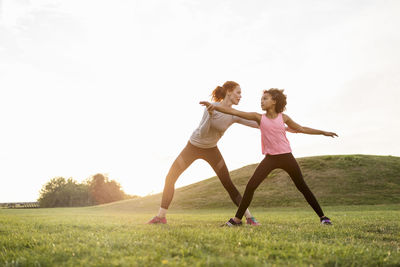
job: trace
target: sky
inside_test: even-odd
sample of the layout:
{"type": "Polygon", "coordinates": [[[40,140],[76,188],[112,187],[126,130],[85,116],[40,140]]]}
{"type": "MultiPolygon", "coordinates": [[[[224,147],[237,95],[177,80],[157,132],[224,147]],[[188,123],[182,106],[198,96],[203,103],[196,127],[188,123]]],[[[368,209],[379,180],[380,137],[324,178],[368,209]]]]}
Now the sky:
{"type": "MultiPolygon", "coordinates": [[[[112,1],[96,0],[0,0],[0,202],[37,201],[41,187],[53,177],[71,177],[80,182],[97,173],[103,173],[120,183],[125,193],[143,196],[161,192],[170,166],[183,148],[202,118],[203,108],[197,102],[209,99],[213,89],[229,80],[237,81],[242,87],[242,99],[236,109],[260,112],[260,97],[264,89],[277,88],[285,89],[288,104],[286,114],[303,126],[336,132],[340,138],[287,133],[295,157],[349,154],[367,154],[400,156],[400,104],[400,32],[400,2],[396,0],[324,1],[310,0],[256,1],[208,0],[116,0],[112,1]]],[[[262,160],[259,130],[234,124],[226,131],[218,145],[230,171],[262,160]]],[[[200,160],[193,163],[177,181],[176,188],[215,176],[209,165],[200,160]]]]}

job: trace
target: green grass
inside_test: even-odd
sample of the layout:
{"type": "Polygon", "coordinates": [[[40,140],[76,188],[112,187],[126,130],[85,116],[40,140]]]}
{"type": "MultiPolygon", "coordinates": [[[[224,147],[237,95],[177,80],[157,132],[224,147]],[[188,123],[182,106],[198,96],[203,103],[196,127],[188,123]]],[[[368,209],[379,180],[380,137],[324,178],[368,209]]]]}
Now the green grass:
{"type": "MultiPolygon", "coordinates": [[[[400,203],[400,157],[364,155],[337,155],[331,156],[306,157],[297,159],[302,170],[305,181],[317,198],[321,206],[346,205],[368,205],[400,203]]],[[[196,209],[235,208],[217,176],[202,181],[176,190],[170,210],[179,210],[184,209],[191,210],[196,209]]],[[[250,207],[278,207],[289,206],[304,207],[308,206],[303,196],[296,188],[288,175],[283,170],[276,170],[258,187],[250,207]]],[[[145,212],[152,211],[160,205],[161,193],[152,196],[112,203],[98,208],[102,209],[117,210],[130,212],[137,211],[145,212]]],[[[258,164],[253,164],[230,172],[232,180],[240,192],[244,192],[245,186],[258,164]]]]}
{"type": "MultiPolygon", "coordinates": [[[[312,266],[400,266],[400,158],[388,156],[350,155],[304,157],[298,160],[307,183],[316,196],[326,214],[332,219],[334,227],[321,226],[317,217],[293,184],[287,174],[280,170],[274,171],[256,191],[250,209],[263,226],[259,227],[223,228],[218,226],[234,215],[236,209],[218,179],[214,177],[176,190],[168,218],[169,225],[144,225],[155,213],[159,207],[161,194],[92,207],[80,208],[40,209],[0,209],[0,266],[312,266]]],[[[242,193],[257,164],[252,164],[231,172],[232,180],[242,193]]]]}
{"type": "Polygon", "coordinates": [[[400,266],[400,205],[384,205],[368,206],[338,206],[324,207],[325,213],[333,219],[334,227],[320,226],[318,219],[311,208],[280,208],[254,209],[253,213],[263,225],[259,227],[223,228],[218,226],[234,214],[235,209],[183,210],[172,212],[168,215],[169,225],[144,225],[154,213],[129,213],[100,208],[73,208],[18,210],[0,209],[0,266],[312,266],[400,266]]]}

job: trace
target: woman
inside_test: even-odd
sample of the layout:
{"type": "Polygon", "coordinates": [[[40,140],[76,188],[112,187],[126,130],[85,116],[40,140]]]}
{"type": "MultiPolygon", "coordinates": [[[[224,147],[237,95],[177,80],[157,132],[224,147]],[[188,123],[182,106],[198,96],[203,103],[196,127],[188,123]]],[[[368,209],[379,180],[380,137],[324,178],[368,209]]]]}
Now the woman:
{"type": "MultiPolygon", "coordinates": [[[[205,109],[204,114],[199,126],[193,133],[185,147],[173,163],[166,178],[162,198],[161,205],[158,215],[151,219],[147,224],[167,224],[166,214],[173,197],[175,183],[183,171],[193,163],[196,159],[203,159],[209,163],[217,175],[235,205],[239,206],[242,198],[239,192],[232,182],[227,167],[221,154],[217,146],[217,143],[227,129],[234,123],[239,123],[251,127],[258,128],[258,124],[254,121],[243,119],[239,117],[218,112],[208,111],[205,109]]],[[[233,105],[237,105],[241,98],[241,88],[236,82],[228,81],[212,91],[212,100],[215,101],[214,105],[229,108],[233,105]]],[[[247,208],[243,212],[247,219],[247,224],[255,225],[259,224],[251,214],[247,208]]]]}
{"type": "Polygon", "coordinates": [[[265,90],[261,99],[261,108],[266,111],[265,115],[254,112],[244,112],[236,110],[230,107],[212,104],[204,101],[199,103],[207,107],[208,112],[215,110],[257,122],[261,131],[262,153],[266,156],[257,167],[254,173],[247,184],[243,198],[236,213],[235,217],[230,219],[225,225],[230,226],[239,226],[242,224],[241,220],[245,210],[249,207],[256,189],[272,170],[279,168],[283,169],[288,173],[298,189],[303,195],[309,204],[319,216],[321,224],[331,225],[332,224],[329,218],[325,216],[317,200],[305,182],[298,164],[291,152],[292,152],[288,139],[286,137],[285,124],[296,132],[308,134],[318,134],[333,137],[338,135],[336,133],[323,131],[301,126],[295,122],[287,115],[281,112],[285,111],[286,103],[286,95],[284,95],[283,90],[273,89],[265,90]]]}

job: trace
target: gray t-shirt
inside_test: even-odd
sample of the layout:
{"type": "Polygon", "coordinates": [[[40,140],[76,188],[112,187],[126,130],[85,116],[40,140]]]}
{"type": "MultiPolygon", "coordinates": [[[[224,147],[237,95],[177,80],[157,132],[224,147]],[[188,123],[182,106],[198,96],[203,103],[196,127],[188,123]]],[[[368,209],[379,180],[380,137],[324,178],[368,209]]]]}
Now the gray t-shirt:
{"type": "MultiPolygon", "coordinates": [[[[198,127],[192,134],[189,141],[195,146],[202,148],[211,148],[217,146],[217,143],[227,129],[234,123],[238,123],[255,128],[259,128],[257,121],[248,120],[232,115],[219,112],[214,110],[211,117],[205,107],[203,117],[198,127]]],[[[215,105],[219,105],[219,103],[212,103],[215,105]]]]}

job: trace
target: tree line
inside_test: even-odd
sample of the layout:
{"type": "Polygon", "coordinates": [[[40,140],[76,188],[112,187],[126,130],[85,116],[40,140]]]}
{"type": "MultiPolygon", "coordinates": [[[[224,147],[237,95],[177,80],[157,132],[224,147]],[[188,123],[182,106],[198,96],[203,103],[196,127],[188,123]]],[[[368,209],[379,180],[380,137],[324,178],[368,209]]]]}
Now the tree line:
{"type": "Polygon", "coordinates": [[[40,195],[38,201],[40,203],[40,207],[69,207],[88,206],[102,204],[131,198],[135,198],[138,196],[127,195],[122,189],[119,183],[114,180],[109,180],[106,175],[99,173],[92,176],[80,184],[72,178],[56,177],[52,179],[44,185],[40,191],[40,195]]]}

